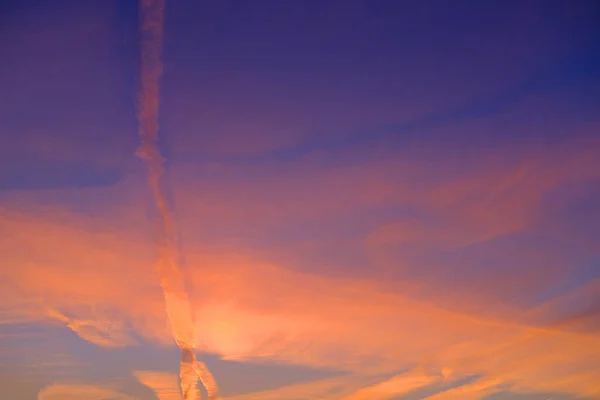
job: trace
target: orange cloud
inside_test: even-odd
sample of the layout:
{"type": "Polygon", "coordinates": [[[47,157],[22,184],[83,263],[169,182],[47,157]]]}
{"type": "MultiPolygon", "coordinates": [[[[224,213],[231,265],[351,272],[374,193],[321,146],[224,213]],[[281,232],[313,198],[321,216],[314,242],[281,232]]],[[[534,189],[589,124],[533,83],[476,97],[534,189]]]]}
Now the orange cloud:
{"type": "Polygon", "coordinates": [[[371,386],[364,387],[349,395],[341,398],[344,400],[365,400],[370,399],[374,400],[379,399],[383,400],[388,399],[393,396],[397,396],[402,395],[431,384],[439,380],[442,376],[438,376],[424,373],[421,371],[412,371],[407,373],[401,374],[371,386]]]}
{"type": "Polygon", "coordinates": [[[154,371],[135,371],[134,374],[139,381],[153,390],[158,400],[181,400],[181,392],[179,384],[179,377],[175,374],[166,372],[154,371]]]}
{"type": "Polygon", "coordinates": [[[370,385],[381,379],[379,376],[368,376],[351,374],[351,375],[306,383],[286,386],[270,390],[234,396],[225,397],[225,400],[292,400],[300,398],[310,400],[325,399],[329,398],[334,399],[338,399],[355,391],[361,387],[370,385]]]}
{"type": "Polygon", "coordinates": [[[111,388],[93,385],[81,384],[61,384],[57,383],[48,386],[41,390],[38,395],[38,400],[79,400],[83,399],[92,400],[104,400],[109,398],[116,400],[137,400],[135,398],[119,392],[111,388]]]}
{"type": "Polygon", "coordinates": [[[474,382],[466,384],[446,390],[440,392],[425,398],[428,400],[461,400],[467,398],[483,398],[500,390],[500,384],[504,383],[501,379],[495,378],[485,378],[483,379],[478,379],[474,382]]]}
{"type": "MultiPolygon", "coordinates": [[[[352,372],[361,384],[343,392],[343,396],[378,398],[442,379],[440,372],[388,377],[399,370],[421,367],[426,371],[453,370],[458,376],[481,375],[481,380],[450,394],[488,390],[482,382],[500,382],[522,391],[557,391],[579,395],[598,395],[595,379],[600,341],[597,330],[573,329],[571,325],[543,321],[572,298],[593,291],[593,285],[535,308],[508,307],[502,312],[487,312],[493,301],[466,291],[460,294],[409,276],[401,281],[382,279],[382,268],[365,277],[349,274],[343,277],[323,271],[297,271],[287,265],[297,254],[282,250],[282,262],[276,262],[242,242],[239,246],[221,246],[218,239],[199,242],[199,223],[215,224],[222,216],[227,227],[244,227],[263,220],[262,233],[274,235],[273,227],[296,223],[297,218],[340,218],[354,210],[382,205],[418,203],[444,223],[434,229],[417,221],[373,229],[365,241],[374,258],[385,256],[383,245],[409,243],[408,247],[431,246],[434,250],[454,248],[537,223],[530,213],[538,210],[541,196],[571,179],[596,179],[595,158],[585,151],[563,158],[571,166],[568,173],[551,168],[553,153],[487,176],[483,168],[462,181],[416,186],[401,180],[397,183],[384,173],[394,163],[337,170],[321,176],[307,174],[297,189],[282,181],[276,191],[260,183],[254,192],[241,182],[242,192],[251,195],[243,201],[225,189],[207,194],[208,200],[198,201],[200,190],[192,185],[183,201],[176,200],[179,214],[190,218],[182,221],[185,247],[184,275],[190,287],[199,347],[227,359],[273,361],[352,372]],[[333,210],[340,196],[350,198],[341,210],[333,210]],[[477,308],[464,305],[478,298],[477,308]],[[277,208],[268,202],[273,192],[277,208]],[[469,198],[469,193],[481,193],[481,198],[469,198]],[[311,189],[312,180],[323,193],[311,189]],[[523,202],[513,193],[525,193],[523,202]],[[294,202],[293,193],[305,193],[294,202]],[[465,221],[456,226],[446,221],[465,221]]],[[[36,195],[13,194],[2,210],[0,249],[5,263],[2,283],[3,323],[56,321],[73,330],[84,339],[101,346],[135,345],[134,336],[161,345],[173,345],[158,280],[154,271],[151,234],[131,227],[144,220],[135,196],[116,186],[106,193],[94,188],[78,195],[105,199],[121,196],[131,208],[105,203],[105,208],[84,216],[52,205],[35,210],[36,195]]],[[[247,398],[282,398],[277,395],[303,389],[315,398],[339,384],[328,381],[254,394],[247,398]]],[[[167,390],[171,378],[139,372],[137,378],[155,390],[167,390]]],[[[514,289],[483,281],[479,289],[511,294],[514,289]]],[[[533,273],[531,277],[543,281],[550,278],[533,273]]],[[[401,260],[406,268],[412,260],[401,260]]],[[[533,288],[528,280],[523,288],[533,288]]]]}
{"type": "Polygon", "coordinates": [[[120,321],[113,316],[111,317],[96,314],[92,308],[91,320],[83,320],[76,318],[70,318],[58,311],[50,308],[47,312],[47,316],[63,324],[75,332],[83,339],[100,346],[107,347],[123,347],[136,344],[135,340],[131,337],[120,321]]]}
{"type": "MultiPolygon", "coordinates": [[[[343,367],[363,374],[393,370],[401,364],[421,363],[468,372],[482,372],[491,377],[500,377],[509,381],[523,381],[522,388],[553,389],[576,393],[593,393],[595,384],[588,376],[592,363],[599,355],[589,351],[600,344],[598,336],[523,327],[509,322],[489,320],[453,312],[394,293],[385,293],[369,282],[319,277],[257,262],[245,256],[201,255],[190,253],[186,263],[205,267],[190,269],[191,282],[197,294],[194,300],[198,323],[199,341],[208,350],[227,358],[241,360],[258,358],[331,368],[343,367]],[[565,361],[574,367],[568,371],[556,366],[565,361]],[[550,379],[559,369],[565,381],[550,379]]],[[[173,339],[162,329],[152,330],[165,322],[160,302],[152,302],[153,294],[144,291],[153,287],[141,274],[142,266],[132,261],[127,270],[121,268],[102,296],[94,290],[98,278],[113,269],[99,257],[75,279],[72,274],[77,254],[90,256],[99,243],[87,237],[85,231],[70,235],[73,251],[65,254],[58,248],[46,255],[61,256],[63,268],[54,268],[43,286],[24,278],[22,290],[32,290],[31,295],[44,290],[46,303],[78,313],[78,320],[94,320],[92,305],[121,311],[113,317],[128,320],[138,335],[167,344],[173,339]]],[[[102,250],[119,258],[119,246],[107,247],[108,242],[100,242],[102,250]]],[[[12,278],[19,278],[21,272],[30,279],[37,270],[16,269],[12,278]]],[[[73,320],[58,314],[55,318],[73,326],[73,320]]],[[[107,323],[105,329],[113,335],[120,330],[107,323]]],[[[93,336],[83,336],[100,345],[107,344],[93,336]]]]}

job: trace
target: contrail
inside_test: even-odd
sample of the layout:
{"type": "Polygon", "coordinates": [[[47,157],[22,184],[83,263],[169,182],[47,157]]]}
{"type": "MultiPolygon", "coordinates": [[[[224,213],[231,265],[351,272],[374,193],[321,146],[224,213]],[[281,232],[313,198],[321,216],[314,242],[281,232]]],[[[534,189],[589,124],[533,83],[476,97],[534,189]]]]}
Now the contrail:
{"type": "Polygon", "coordinates": [[[180,369],[181,388],[183,400],[196,400],[201,396],[197,388],[198,379],[202,382],[210,399],[218,399],[218,388],[206,366],[196,359],[195,351],[194,328],[192,313],[183,275],[178,262],[178,253],[175,239],[176,232],[164,186],[164,160],[157,146],[160,79],[162,75],[162,53],[164,10],[164,0],[140,0],[141,30],[141,85],[138,115],[141,144],[136,154],[144,161],[147,168],[149,186],[153,193],[154,202],[159,214],[159,228],[157,244],[158,258],[156,267],[158,271],[165,300],[166,311],[170,321],[173,336],[182,353],[180,369]]]}

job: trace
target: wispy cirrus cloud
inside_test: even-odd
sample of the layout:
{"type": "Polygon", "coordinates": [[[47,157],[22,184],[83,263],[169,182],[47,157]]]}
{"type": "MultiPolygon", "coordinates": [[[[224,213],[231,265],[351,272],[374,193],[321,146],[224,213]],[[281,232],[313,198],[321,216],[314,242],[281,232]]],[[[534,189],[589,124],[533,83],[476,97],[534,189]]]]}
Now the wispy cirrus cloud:
{"type": "MultiPolygon", "coordinates": [[[[161,123],[176,221],[181,231],[182,263],[195,320],[196,338],[229,399],[371,399],[421,395],[436,398],[474,398],[509,392],[560,392],[568,396],[598,396],[600,322],[598,315],[599,167],[596,75],[595,15],[583,2],[559,9],[533,4],[432,8],[345,1],[327,4],[224,2],[217,4],[182,2],[168,6],[165,80],[161,123]],[[276,365],[267,378],[247,373],[262,364],[276,365]],[[275,377],[286,365],[294,379],[275,377]],[[312,371],[303,375],[293,365],[312,371]]],[[[0,324],[2,384],[27,380],[19,393],[42,386],[39,400],[76,398],[169,399],[178,397],[174,344],[154,263],[153,227],[149,222],[149,193],[131,160],[136,143],[133,95],[137,78],[137,10],[128,2],[13,4],[0,16],[1,88],[5,105],[0,114],[0,234],[0,324]],[[103,385],[93,385],[99,375],[110,375],[103,385]]]]}
{"type": "MultiPolygon", "coordinates": [[[[343,367],[364,374],[396,369],[399,363],[406,365],[423,363],[470,373],[479,372],[511,382],[515,380],[522,381],[525,388],[570,391],[593,394],[594,384],[589,371],[598,355],[589,351],[598,345],[598,336],[516,325],[509,321],[487,320],[482,316],[471,316],[445,310],[398,294],[381,292],[372,283],[319,277],[252,262],[244,257],[212,258],[192,256],[187,261],[193,265],[209,265],[200,273],[191,272],[193,285],[199,295],[194,302],[197,313],[199,342],[204,344],[204,349],[226,358],[241,360],[261,359],[331,368],[343,367]],[[571,377],[562,381],[549,379],[560,371],[561,376],[571,377]],[[565,371],[562,363],[567,363],[573,369],[565,371]]],[[[136,334],[166,344],[170,343],[170,335],[152,330],[156,323],[141,323],[159,315],[160,304],[144,303],[143,290],[127,287],[140,301],[128,316],[125,299],[107,297],[102,303],[120,309],[136,334]]],[[[60,271],[55,271],[57,282],[61,282],[60,291],[46,301],[85,310],[86,297],[79,297],[80,307],[69,296],[69,287],[62,282],[60,271]]],[[[84,278],[76,283],[81,290],[94,283],[94,279],[84,278]]],[[[110,287],[118,292],[120,283],[116,280],[110,287]]],[[[94,318],[90,312],[80,311],[85,318],[94,318]]],[[[93,291],[89,302],[101,302],[93,299],[93,291]]]]}
{"type": "MultiPolygon", "coordinates": [[[[564,247],[538,246],[537,239],[561,241],[565,231],[543,230],[582,185],[598,180],[597,155],[587,138],[536,151],[519,153],[505,148],[475,156],[462,166],[442,157],[427,163],[409,157],[401,162],[393,158],[365,159],[355,165],[290,164],[274,174],[265,166],[244,167],[226,166],[203,172],[192,165],[173,165],[176,215],[183,231],[184,272],[191,291],[200,348],[227,360],[294,364],[328,370],[346,370],[354,376],[244,394],[239,398],[293,398],[296,390],[314,397],[382,398],[448,381],[443,371],[452,370],[457,378],[481,374],[480,380],[457,387],[440,387],[438,396],[460,393],[491,393],[509,386],[515,391],[551,391],[594,396],[598,390],[593,380],[599,337],[594,317],[585,304],[572,308],[583,297],[594,303],[593,286],[575,285],[569,293],[558,287],[567,272],[565,260],[580,262],[594,258],[594,246],[582,247],[578,257],[563,253],[564,247]],[[320,248],[333,249],[333,239],[341,252],[358,251],[368,262],[352,273],[339,274],[346,259],[318,256],[320,248]],[[558,190],[564,193],[555,204],[546,203],[558,190]],[[255,181],[244,179],[250,167],[255,181]],[[398,374],[416,368],[428,372],[398,374]],[[580,316],[581,322],[560,324],[580,316]],[[560,158],[562,167],[553,166],[560,158]]],[[[152,237],[138,226],[146,226],[140,181],[132,176],[115,187],[28,193],[16,191],[4,194],[2,214],[4,269],[5,324],[21,321],[62,324],[87,341],[106,348],[147,343],[160,346],[173,346],[153,265],[152,237]],[[80,213],[65,200],[76,198],[86,212],[80,213]]],[[[167,397],[172,377],[138,372],[137,379],[167,397]]],[[[223,383],[224,394],[235,383],[223,383]]]]}
{"type": "Polygon", "coordinates": [[[48,386],[40,391],[38,395],[38,400],[78,400],[83,398],[91,400],[103,400],[108,398],[118,400],[138,400],[133,397],[126,395],[108,387],[94,385],[65,383],[65,384],[56,383],[48,386]]]}
{"type": "Polygon", "coordinates": [[[134,374],[139,381],[153,390],[158,400],[181,400],[181,391],[179,383],[179,378],[177,374],[167,372],[155,371],[135,371],[134,374]]]}

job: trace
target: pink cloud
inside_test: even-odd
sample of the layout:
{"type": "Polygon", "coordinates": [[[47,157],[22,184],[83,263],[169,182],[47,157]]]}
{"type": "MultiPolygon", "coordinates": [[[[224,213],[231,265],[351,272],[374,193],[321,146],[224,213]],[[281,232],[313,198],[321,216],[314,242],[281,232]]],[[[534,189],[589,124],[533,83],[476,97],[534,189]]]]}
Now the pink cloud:
{"type": "MultiPolygon", "coordinates": [[[[197,337],[202,349],[229,360],[282,362],[336,370],[341,368],[366,377],[420,365],[433,370],[436,377],[449,368],[459,376],[481,373],[483,378],[513,383],[518,390],[553,390],[576,394],[594,394],[594,348],[599,348],[597,330],[586,330],[576,326],[536,322],[560,309],[561,299],[532,310],[509,303],[497,310],[497,300],[556,281],[564,267],[559,264],[534,268],[525,279],[516,279],[499,267],[492,279],[472,278],[470,268],[449,260],[444,266],[466,268],[465,283],[459,292],[440,279],[405,276],[403,280],[386,279],[392,268],[415,268],[422,251],[463,250],[479,242],[491,247],[469,260],[481,262],[504,249],[489,239],[534,229],[540,218],[542,198],[565,182],[597,179],[597,158],[591,149],[578,144],[569,151],[540,152],[507,164],[491,161],[487,154],[476,157],[475,167],[457,175],[453,171],[421,184],[416,179],[437,170],[445,171],[446,160],[438,160],[429,166],[422,162],[386,160],[356,166],[332,168],[322,173],[318,168],[303,170],[301,164],[271,176],[263,166],[254,168],[267,179],[244,183],[230,167],[220,171],[219,180],[192,179],[192,169],[179,170],[187,185],[176,186],[174,196],[185,245],[185,274],[191,289],[197,337]],[[306,265],[304,270],[291,268],[298,251],[319,245],[318,239],[306,246],[289,238],[290,247],[280,249],[277,263],[263,251],[252,250],[247,241],[223,244],[221,236],[204,239],[206,226],[220,227],[221,231],[255,229],[268,241],[280,228],[305,222],[334,224],[364,210],[388,206],[417,206],[436,223],[423,223],[418,217],[386,223],[366,233],[364,244],[375,262],[369,274],[340,276],[306,265]],[[388,251],[390,245],[408,249],[398,257],[388,251]],[[558,157],[563,167],[554,164],[558,157]]],[[[135,335],[158,345],[173,345],[153,264],[152,232],[140,203],[145,193],[130,191],[139,188],[133,179],[115,187],[35,193],[13,192],[5,196],[0,228],[4,237],[0,249],[8,268],[3,269],[4,324],[20,321],[59,323],[76,332],[83,339],[104,347],[135,345],[135,335]],[[94,211],[83,214],[72,211],[62,202],[73,195],[94,211]]],[[[357,393],[381,393],[387,385],[380,380],[352,389],[357,393]]],[[[517,247],[517,256],[532,263],[537,255],[517,247]]],[[[400,392],[402,376],[393,385],[400,392]]]]}

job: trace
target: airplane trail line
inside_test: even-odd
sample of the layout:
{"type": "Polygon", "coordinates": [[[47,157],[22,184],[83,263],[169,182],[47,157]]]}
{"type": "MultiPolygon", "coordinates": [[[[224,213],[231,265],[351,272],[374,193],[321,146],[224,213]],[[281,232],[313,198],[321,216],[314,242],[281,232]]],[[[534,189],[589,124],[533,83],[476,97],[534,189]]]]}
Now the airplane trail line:
{"type": "Polygon", "coordinates": [[[159,216],[158,222],[159,226],[157,242],[158,261],[156,265],[164,295],[166,312],[170,322],[173,336],[181,352],[180,377],[183,400],[196,400],[201,396],[197,388],[198,379],[202,382],[210,399],[218,399],[218,389],[213,377],[204,364],[196,359],[193,315],[185,285],[185,279],[178,263],[179,257],[176,244],[176,231],[165,189],[164,174],[164,158],[161,154],[157,144],[159,127],[158,123],[160,82],[163,70],[162,57],[164,14],[164,0],[140,0],[141,30],[141,89],[139,95],[138,119],[141,144],[136,153],[144,162],[147,169],[148,181],[159,216]]]}

